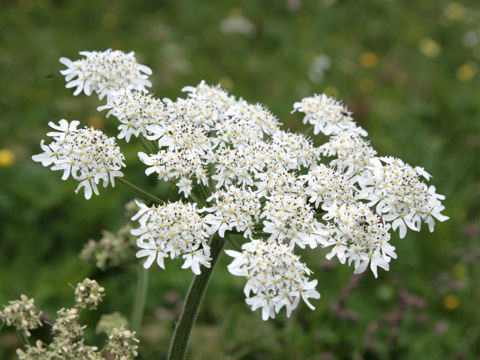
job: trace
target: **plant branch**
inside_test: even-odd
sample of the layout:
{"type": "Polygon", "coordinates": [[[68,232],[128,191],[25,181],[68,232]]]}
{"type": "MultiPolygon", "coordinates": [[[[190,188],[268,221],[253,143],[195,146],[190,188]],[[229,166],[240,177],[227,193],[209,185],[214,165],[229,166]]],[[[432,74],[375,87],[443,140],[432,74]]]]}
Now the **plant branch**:
{"type": "Polygon", "coordinates": [[[120,178],[116,178],[117,181],[125,185],[134,191],[146,198],[158,204],[162,204],[165,202],[164,201],[151,194],[136,186],[129,182],[123,178],[119,177],[120,178]]]}
{"type": "Polygon", "coordinates": [[[203,267],[201,274],[195,276],[189,288],[183,308],[175,328],[174,334],[169,347],[168,360],[184,360],[186,353],[190,334],[197,317],[202,299],[203,299],[207,286],[217,260],[224,246],[225,240],[215,235],[210,242],[212,262],[211,263],[210,268],[203,267]]]}
{"type": "Polygon", "coordinates": [[[141,327],[144,311],[148,289],[148,270],[141,265],[139,265],[137,283],[136,289],[136,293],[134,305],[132,313],[131,324],[132,329],[138,333],[141,327]]]}

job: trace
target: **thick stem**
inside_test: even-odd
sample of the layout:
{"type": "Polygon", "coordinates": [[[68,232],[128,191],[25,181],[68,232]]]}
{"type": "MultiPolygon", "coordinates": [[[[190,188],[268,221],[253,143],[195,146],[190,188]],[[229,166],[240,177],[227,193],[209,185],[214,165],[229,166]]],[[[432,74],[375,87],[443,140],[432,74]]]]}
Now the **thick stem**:
{"type": "Polygon", "coordinates": [[[174,332],[170,345],[168,356],[167,360],[183,360],[186,354],[187,347],[191,331],[197,317],[201,302],[203,298],[213,269],[225,243],[224,239],[214,236],[210,244],[211,248],[211,255],[212,259],[210,268],[203,267],[200,275],[196,275],[193,280],[188,291],[185,302],[174,332]]]}
{"type": "Polygon", "coordinates": [[[128,187],[132,190],[138,193],[144,197],[158,204],[162,204],[165,202],[164,201],[147,192],[125,180],[124,178],[119,177],[115,179],[117,180],[116,181],[120,182],[128,187]]]}
{"type": "Polygon", "coordinates": [[[147,293],[148,289],[148,270],[140,265],[138,271],[138,276],[136,289],[136,293],[134,305],[132,313],[131,324],[132,329],[138,333],[141,327],[146,300],[147,293]]]}

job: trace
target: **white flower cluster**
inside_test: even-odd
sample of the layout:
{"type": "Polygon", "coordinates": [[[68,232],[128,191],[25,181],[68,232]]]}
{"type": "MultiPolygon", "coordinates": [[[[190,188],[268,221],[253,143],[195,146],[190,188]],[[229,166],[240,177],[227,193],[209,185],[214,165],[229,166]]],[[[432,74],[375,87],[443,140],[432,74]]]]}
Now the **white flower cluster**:
{"type": "Polygon", "coordinates": [[[295,161],[297,169],[304,167],[308,168],[319,161],[320,157],[320,149],[314,147],[310,140],[300,134],[289,133],[284,131],[279,130],[272,135],[272,144],[289,154],[295,161]]]}
{"type": "MultiPolygon", "coordinates": [[[[294,110],[305,113],[303,121],[313,126],[314,135],[321,133],[330,138],[317,148],[308,137],[281,130],[277,117],[261,104],[251,104],[240,98],[236,98],[218,86],[209,86],[203,81],[196,86],[185,87],[186,96],[175,100],[155,98],[144,89],[150,85],[146,75],[151,70],[135,62],[133,55],[109,50],[103,53],[83,53],[87,58],[73,62],[61,59],[69,68],[63,71],[67,79],[67,87],[77,87],[76,93],[96,91],[101,98],[107,94],[107,104],[98,108],[119,119],[119,138],[141,137],[147,151],[138,153],[139,158],[146,166],[146,176],[155,173],[160,180],[175,182],[183,201],[150,207],[139,203],[140,211],[131,219],[138,220],[140,227],[131,232],[137,237],[138,257],[147,257],[144,265],[147,269],[156,260],[160,267],[164,268],[164,258],[184,257],[183,268],[190,268],[199,275],[201,265],[209,268],[211,261],[208,237],[228,238],[228,232],[242,233],[247,242],[242,245],[243,252],[227,251],[234,259],[228,268],[232,274],[247,277],[246,300],[253,310],[261,307],[264,320],[273,317],[285,306],[288,316],[302,298],[310,306],[308,299],[321,296],[315,289],[317,282],[307,280],[310,272],[294,253],[297,248],[330,247],[327,259],[337,258],[342,263],[353,264],[355,273],[363,272],[369,267],[376,278],[378,267],[388,270],[391,258],[396,258],[395,249],[390,243],[390,229],[400,229],[400,237],[404,238],[407,228],[419,231],[421,222],[426,222],[433,231],[434,220],[444,221],[449,218],[441,214],[443,196],[436,194],[435,187],[426,185],[419,177],[429,180],[429,175],[419,167],[413,168],[397,159],[379,157],[366,138],[367,132],[353,121],[352,114],[342,103],[324,94],[307,97],[294,104],[294,110]]],[[[61,169],[83,183],[87,181],[95,193],[99,179],[112,182],[123,162],[123,154],[109,152],[105,136],[101,137],[94,129],[76,130],[77,123],[65,124],[60,125],[61,133],[55,133],[55,144],[41,147],[46,152],[33,158],[47,166],[55,162],[54,170],[61,169]]]]}
{"type": "Polygon", "coordinates": [[[138,155],[140,160],[145,164],[149,166],[145,172],[148,175],[154,172],[158,174],[159,179],[166,181],[174,179],[178,179],[177,185],[181,193],[182,191],[187,198],[189,196],[193,186],[192,178],[195,177],[198,183],[208,184],[207,183],[206,171],[204,167],[204,163],[198,153],[191,151],[175,151],[161,150],[156,154],[147,155],[141,151],[138,155]]]}
{"type": "Polygon", "coordinates": [[[294,109],[293,112],[298,111],[306,114],[303,120],[304,124],[308,123],[314,126],[314,130],[313,131],[315,135],[322,133],[325,135],[337,135],[346,132],[363,136],[367,136],[367,132],[363,129],[354,123],[351,112],[339,101],[324,94],[317,94],[312,97],[307,97],[298,102],[293,105],[294,109]]]}
{"type": "Polygon", "coordinates": [[[41,162],[43,166],[47,167],[53,164],[51,170],[63,170],[62,180],[66,180],[70,175],[79,182],[76,192],[83,187],[85,198],[90,200],[92,193],[99,194],[97,186],[102,179],[104,188],[110,183],[114,186],[114,177],[124,177],[121,168],[126,166],[124,163],[124,155],[122,154],[113,137],[107,137],[103,132],[90,128],[76,129],[80,122],[75,120],[68,123],[66,119],[62,119],[57,126],[54,122],[49,122],[50,127],[56,130],[46,134],[55,140],[46,145],[42,139],[40,146],[44,152],[40,154],[32,156],[32,159],[37,162],[41,162]]]}
{"type": "Polygon", "coordinates": [[[267,198],[270,196],[280,195],[281,196],[286,194],[298,197],[301,197],[305,195],[304,180],[293,173],[281,167],[276,166],[263,172],[256,173],[256,180],[255,184],[257,189],[257,193],[262,196],[267,198]]]}
{"type": "Polygon", "coordinates": [[[140,228],[130,230],[133,236],[137,236],[137,246],[141,249],[136,253],[137,258],[148,257],[143,266],[148,269],[155,260],[160,267],[164,269],[164,258],[176,258],[181,256],[184,260],[183,268],[190,268],[196,274],[200,274],[200,265],[210,268],[210,248],[207,241],[209,236],[206,230],[205,221],[200,215],[195,204],[178,202],[149,207],[142,203],[136,202],[140,209],[131,219],[139,221],[140,228]]]}
{"type": "Polygon", "coordinates": [[[264,206],[264,210],[260,217],[265,218],[263,231],[270,235],[267,241],[272,242],[274,241],[287,244],[293,249],[296,245],[303,249],[308,245],[312,249],[317,247],[318,244],[322,242],[323,238],[329,234],[325,230],[323,225],[314,218],[315,213],[312,208],[308,205],[307,200],[303,197],[294,196],[286,194],[272,196],[268,198],[264,206]]]}
{"type": "Polygon", "coordinates": [[[219,86],[209,86],[202,80],[196,87],[186,86],[181,90],[188,93],[188,97],[197,101],[197,103],[203,103],[206,111],[205,116],[215,121],[219,120],[224,118],[228,109],[237,103],[235,97],[230,95],[219,86]]]}
{"type": "Polygon", "coordinates": [[[331,220],[329,228],[330,237],[321,244],[324,246],[333,246],[331,252],[326,256],[328,260],[336,256],[343,265],[348,258],[348,264],[354,263],[355,274],[364,272],[370,262],[370,268],[376,278],[377,276],[377,266],[389,271],[389,265],[390,259],[397,257],[394,251],[394,247],[389,243],[390,235],[388,231],[391,225],[383,223],[379,216],[373,213],[366,204],[356,203],[338,206],[335,204],[325,208],[329,211],[322,217],[327,220],[331,220]]]}
{"type": "Polygon", "coordinates": [[[372,176],[363,180],[360,184],[363,190],[359,196],[364,199],[369,200],[368,206],[375,206],[378,214],[386,221],[391,222],[394,230],[399,229],[400,238],[405,238],[407,227],[415,231],[420,231],[422,221],[428,224],[429,229],[432,233],[434,229],[435,218],[439,221],[444,221],[449,218],[442,214],[444,207],[440,201],[445,199],[444,195],[437,194],[434,185],[429,186],[421,181],[421,176],[429,181],[430,175],[423,168],[419,167],[414,168],[397,158],[389,157],[383,157],[372,160],[371,165],[372,176]]]}
{"type": "Polygon", "coordinates": [[[140,135],[147,136],[147,126],[152,125],[159,125],[163,119],[164,113],[164,106],[161,100],[155,98],[149,93],[128,88],[122,89],[108,97],[106,105],[98,107],[98,110],[110,109],[106,116],[108,117],[112,115],[116,117],[121,123],[117,128],[121,131],[118,135],[119,139],[125,138],[128,143],[132,135],[136,137],[140,135]]]}
{"type": "Polygon", "coordinates": [[[301,262],[299,256],[295,255],[288,246],[276,243],[266,243],[260,240],[255,240],[242,246],[242,252],[227,250],[226,253],[234,258],[233,262],[228,266],[229,271],[236,276],[243,276],[248,279],[244,289],[246,297],[246,303],[252,307],[252,312],[261,307],[263,321],[273,317],[285,306],[287,317],[297,307],[301,298],[313,310],[313,305],[309,303],[309,298],[317,299],[321,296],[315,289],[318,280],[309,281],[308,277],[312,272],[305,264],[301,262]]]}
{"type": "Polygon", "coordinates": [[[226,190],[220,190],[214,193],[211,197],[206,200],[209,202],[214,202],[213,206],[201,210],[209,213],[205,217],[205,222],[211,226],[209,233],[213,234],[218,232],[219,236],[224,237],[226,231],[230,231],[234,229],[239,232],[243,232],[244,237],[251,239],[254,229],[254,225],[258,223],[261,206],[258,195],[248,190],[244,190],[231,186],[226,190]]]}
{"type": "Polygon", "coordinates": [[[370,162],[376,155],[376,151],[371,147],[369,142],[357,134],[352,132],[345,132],[331,137],[327,143],[323,144],[320,148],[323,155],[337,157],[330,161],[329,165],[337,169],[349,177],[353,176],[355,181],[359,179],[362,175],[362,173],[370,162]]]}
{"type": "Polygon", "coordinates": [[[310,197],[310,202],[315,203],[315,207],[318,208],[321,203],[323,208],[324,208],[335,203],[339,205],[344,204],[351,203],[356,200],[356,189],[348,176],[334,169],[323,164],[321,164],[312,168],[308,174],[301,176],[307,183],[305,190],[306,194],[310,197]]]}
{"type": "Polygon", "coordinates": [[[101,100],[106,95],[127,88],[132,88],[138,90],[145,90],[145,87],[150,87],[152,83],[148,80],[148,76],[152,73],[151,69],[144,65],[138,64],[134,56],[133,52],[126,54],[121,51],[109,49],[103,52],[91,51],[93,52],[83,51],[79,54],[86,57],[77,61],[72,61],[64,57],[60,58],[60,62],[68,67],[60,73],[65,76],[67,83],[66,87],[71,88],[75,87],[74,95],[78,95],[83,91],[86,95],[90,96],[92,92],[96,92],[101,100]]]}
{"type": "Polygon", "coordinates": [[[227,115],[235,121],[243,121],[250,126],[253,130],[258,132],[261,131],[267,135],[271,135],[279,129],[280,124],[276,116],[268,109],[261,104],[251,104],[241,99],[232,105],[227,111],[227,115]]]}

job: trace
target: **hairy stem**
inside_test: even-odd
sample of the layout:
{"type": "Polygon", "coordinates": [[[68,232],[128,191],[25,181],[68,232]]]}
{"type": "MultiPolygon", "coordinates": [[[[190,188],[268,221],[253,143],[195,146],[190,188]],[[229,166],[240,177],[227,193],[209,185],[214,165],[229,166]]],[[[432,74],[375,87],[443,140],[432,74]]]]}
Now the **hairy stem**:
{"type": "Polygon", "coordinates": [[[120,177],[115,180],[125,185],[134,191],[146,198],[158,204],[162,204],[165,202],[164,201],[151,194],[136,186],[132,184],[123,178],[120,177]]]}
{"type": "Polygon", "coordinates": [[[136,289],[136,293],[134,305],[132,313],[131,324],[132,329],[138,333],[141,327],[146,300],[147,293],[148,289],[148,270],[143,267],[144,266],[139,265],[137,283],[136,289]]]}
{"type": "Polygon", "coordinates": [[[211,248],[211,255],[212,259],[210,268],[203,267],[200,275],[196,275],[193,280],[188,291],[180,317],[176,325],[174,333],[169,347],[168,360],[181,360],[185,357],[190,334],[198,314],[201,302],[204,296],[212,272],[218,258],[223,248],[225,241],[217,236],[214,236],[210,244],[211,248]]]}

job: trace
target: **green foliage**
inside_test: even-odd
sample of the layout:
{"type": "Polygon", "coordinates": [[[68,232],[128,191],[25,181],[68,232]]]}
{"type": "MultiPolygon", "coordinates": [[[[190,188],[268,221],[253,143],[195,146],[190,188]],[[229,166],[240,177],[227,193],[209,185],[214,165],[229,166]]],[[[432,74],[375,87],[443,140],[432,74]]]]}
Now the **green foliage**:
{"type": "MultiPolygon", "coordinates": [[[[72,291],[65,284],[78,282],[85,276],[95,277],[108,293],[98,312],[130,312],[135,293],[136,267],[128,265],[101,272],[77,257],[88,238],[100,239],[102,229],[117,231],[126,221],[123,205],[135,196],[119,185],[88,201],[73,192],[75,185],[30,160],[32,155],[40,152],[39,143],[47,130],[47,123],[64,118],[99,125],[109,134],[115,134],[116,122],[97,113],[98,100],[83,95],[73,98],[71,89],[65,89],[59,56],[75,59],[79,50],[102,50],[112,47],[135,52],[140,62],[153,68],[153,90],[159,97],[178,97],[183,86],[197,84],[201,79],[222,85],[251,102],[264,102],[291,130],[302,130],[301,114],[290,114],[293,103],[305,96],[325,91],[339,96],[352,109],[356,120],[369,131],[372,143],[381,155],[394,155],[430,171],[439,193],[447,195],[445,213],[451,220],[437,224],[433,235],[424,229],[418,234],[410,232],[404,240],[393,239],[399,258],[376,280],[368,273],[350,291],[352,268],[326,263],[322,250],[307,253],[309,267],[315,270],[322,296],[313,312],[303,307],[290,318],[264,322],[244,304],[241,279],[233,278],[225,269],[228,259],[222,257],[214,273],[190,346],[190,359],[477,359],[480,355],[480,323],[478,307],[480,272],[480,165],[480,92],[479,79],[480,45],[465,47],[461,40],[469,30],[480,32],[480,6],[473,0],[456,3],[445,1],[358,1],[348,0],[232,1],[96,1],[12,0],[0,2],[0,148],[13,151],[16,160],[9,166],[0,166],[0,306],[24,293],[35,298],[38,308],[51,313],[70,300],[72,291]],[[249,34],[221,32],[221,22],[236,14],[248,19],[255,29],[249,34]],[[308,75],[316,56],[327,54],[331,64],[319,79],[308,75]]],[[[174,322],[193,274],[168,261],[166,272],[152,267],[144,328],[139,334],[141,359],[165,358],[174,322]]],[[[160,196],[168,196],[171,188],[143,175],[144,168],[135,158],[140,145],[119,143],[127,158],[126,178],[160,196]]],[[[0,332],[0,359],[14,358],[14,349],[20,346],[7,330],[0,332]]],[[[90,326],[89,340],[101,343],[90,326]]]]}

